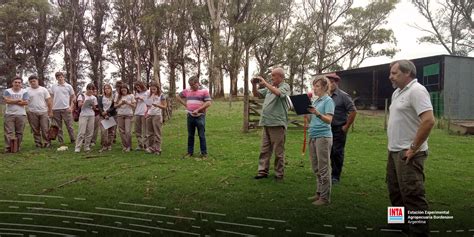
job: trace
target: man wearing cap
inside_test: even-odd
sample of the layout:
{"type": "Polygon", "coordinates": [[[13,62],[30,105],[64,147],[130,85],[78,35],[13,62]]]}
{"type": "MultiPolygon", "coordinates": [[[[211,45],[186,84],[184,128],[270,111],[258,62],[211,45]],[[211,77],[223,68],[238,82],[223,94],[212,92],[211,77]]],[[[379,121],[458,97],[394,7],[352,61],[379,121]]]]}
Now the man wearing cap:
{"type": "MultiPolygon", "coordinates": [[[[392,206],[404,206],[407,213],[411,211],[424,213],[428,208],[428,203],[425,196],[424,179],[425,181],[424,168],[424,163],[428,156],[428,147],[427,140],[435,121],[433,113],[433,109],[428,92],[424,86],[417,82],[416,75],[416,67],[411,61],[405,60],[394,61],[390,65],[390,74],[389,78],[394,88],[398,88],[392,94],[387,134],[388,138],[388,154],[386,179],[391,203],[392,206]]],[[[401,229],[406,231],[407,227],[413,236],[429,236],[429,232],[428,223],[403,225],[401,229]]]]}
{"type": "Polygon", "coordinates": [[[333,137],[333,144],[331,152],[332,181],[333,185],[339,183],[341,175],[344,159],[344,152],[347,135],[348,130],[354,121],[357,112],[353,102],[349,95],[338,87],[338,85],[341,79],[336,73],[325,75],[330,81],[330,94],[335,104],[335,110],[331,126],[333,137]]]}
{"type": "Polygon", "coordinates": [[[211,98],[208,90],[203,88],[200,84],[198,76],[193,76],[188,79],[189,88],[182,91],[177,98],[180,103],[186,107],[187,115],[188,143],[187,152],[182,158],[189,158],[193,156],[194,150],[194,138],[196,129],[198,130],[198,134],[200,142],[200,150],[201,154],[199,158],[206,159],[208,154],[205,133],[205,118],[207,109],[211,104],[211,98]]]}
{"type": "Polygon", "coordinates": [[[268,178],[270,160],[273,152],[275,152],[275,181],[283,181],[284,176],[285,154],[285,149],[284,147],[286,135],[286,131],[288,120],[288,112],[287,95],[289,94],[290,88],[288,84],[284,82],[284,70],[281,68],[274,68],[271,73],[272,80],[272,84],[268,83],[261,77],[257,77],[252,80],[252,92],[255,97],[263,97],[265,98],[262,110],[262,113],[259,125],[263,127],[262,140],[259,159],[258,170],[258,174],[253,178],[258,179],[268,178]],[[258,83],[262,89],[257,90],[256,84],[258,83]]]}

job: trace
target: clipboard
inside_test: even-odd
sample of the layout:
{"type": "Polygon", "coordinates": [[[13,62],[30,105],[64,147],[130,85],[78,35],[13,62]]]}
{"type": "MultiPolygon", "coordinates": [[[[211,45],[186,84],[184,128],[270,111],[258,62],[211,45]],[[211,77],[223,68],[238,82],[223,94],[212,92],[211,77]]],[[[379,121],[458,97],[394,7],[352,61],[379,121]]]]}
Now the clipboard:
{"type": "Polygon", "coordinates": [[[294,109],[297,114],[297,115],[310,114],[310,113],[307,109],[312,106],[311,100],[307,94],[302,94],[298,95],[290,96],[290,99],[294,109]]]}
{"type": "Polygon", "coordinates": [[[101,122],[101,123],[105,130],[106,129],[107,129],[116,125],[117,125],[116,122],[113,117],[109,117],[108,119],[103,119],[101,122]]]}

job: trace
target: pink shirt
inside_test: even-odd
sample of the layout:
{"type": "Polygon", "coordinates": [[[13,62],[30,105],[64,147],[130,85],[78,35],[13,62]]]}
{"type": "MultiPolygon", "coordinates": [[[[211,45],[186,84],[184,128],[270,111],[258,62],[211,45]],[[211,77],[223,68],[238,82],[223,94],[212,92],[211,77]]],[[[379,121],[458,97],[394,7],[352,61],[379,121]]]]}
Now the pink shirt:
{"type": "MultiPolygon", "coordinates": [[[[182,98],[186,98],[186,109],[188,112],[192,112],[197,109],[201,107],[206,101],[211,101],[211,98],[207,89],[199,89],[195,91],[194,91],[190,89],[185,89],[178,95],[182,98]]],[[[200,111],[204,113],[206,112],[204,111],[200,111]]]]}

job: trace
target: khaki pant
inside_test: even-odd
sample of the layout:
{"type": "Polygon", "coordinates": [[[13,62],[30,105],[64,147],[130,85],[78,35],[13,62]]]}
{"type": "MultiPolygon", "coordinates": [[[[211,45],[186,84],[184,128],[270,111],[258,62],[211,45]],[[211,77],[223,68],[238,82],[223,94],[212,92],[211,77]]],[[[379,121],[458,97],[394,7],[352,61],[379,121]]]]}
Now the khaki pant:
{"type": "Polygon", "coordinates": [[[94,123],[95,117],[93,116],[80,116],[79,119],[78,133],[76,141],[75,149],[79,151],[83,143],[84,145],[85,150],[86,149],[90,148],[92,136],[93,136],[94,123]]]}
{"type": "Polygon", "coordinates": [[[4,117],[4,134],[5,150],[8,151],[10,150],[10,140],[16,138],[18,141],[18,150],[20,150],[26,119],[26,115],[15,115],[5,114],[4,117]]]}
{"type": "Polygon", "coordinates": [[[285,156],[285,150],[284,146],[286,137],[286,131],[285,127],[281,126],[271,127],[265,126],[263,129],[262,140],[259,159],[258,170],[258,175],[268,175],[269,171],[270,161],[273,151],[275,152],[275,162],[274,166],[275,172],[275,176],[279,178],[283,178],[284,174],[285,156]]]}
{"type": "Polygon", "coordinates": [[[66,109],[61,109],[59,110],[53,110],[53,120],[58,127],[59,127],[58,136],[58,142],[63,145],[64,141],[64,140],[62,128],[62,121],[64,121],[70,138],[71,142],[74,142],[75,137],[74,134],[73,124],[72,113],[66,109]]]}
{"type": "Polygon", "coordinates": [[[155,151],[161,152],[161,144],[162,124],[162,116],[160,115],[153,115],[146,118],[146,126],[147,130],[146,137],[147,146],[154,151],[155,151]]]}
{"type": "MultiPolygon", "coordinates": [[[[106,147],[111,146],[114,139],[115,133],[114,135],[117,126],[109,127],[111,128],[105,129],[101,124],[99,125],[101,132],[101,145],[102,147],[106,147]]],[[[105,119],[101,118],[101,121],[105,119]]]]}
{"type": "MultiPolygon", "coordinates": [[[[411,211],[423,211],[428,210],[428,203],[425,197],[425,193],[424,182],[425,178],[424,173],[424,163],[427,158],[428,154],[426,151],[417,152],[407,165],[405,156],[406,150],[403,150],[398,152],[388,152],[387,171],[386,180],[390,199],[392,206],[404,206],[406,212],[411,211]]],[[[425,224],[411,224],[408,226],[411,232],[419,236],[429,236],[429,229],[428,222],[425,224]]]]}
{"type": "Polygon", "coordinates": [[[94,129],[91,141],[92,144],[96,144],[98,135],[100,128],[100,123],[101,119],[100,115],[96,115],[94,119],[94,129]]]}
{"type": "Polygon", "coordinates": [[[317,180],[316,185],[316,195],[330,202],[331,200],[331,167],[330,156],[333,140],[332,136],[329,138],[311,138],[309,142],[309,153],[313,171],[316,176],[317,180]]]}
{"type": "Polygon", "coordinates": [[[133,116],[123,115],[118,115],[117,118],[117,123],[122,143],[123,148],[131,148],[131,142],[132,144],[131,137],[131,132],[132,120],[133,116]]]}
{"type": "Polygon", "coordinates": [[[49,138],[48,140],[49,122],[48,113],[46,112],[27,112],[27,117],[31,128],[33,133],[34,140],[36,147],[43,147],[43,145],[46,145],[50,143],[49,138]]]}
{"type": "Polygon", "coordinates": [[[146,148],[146,137],[147,133],[146,124],[146,119],[144,115],[136,115],[134,116],[135,128],[135,133],[137,140],[137,145],[138,147],[143,149],[146,148]]]}

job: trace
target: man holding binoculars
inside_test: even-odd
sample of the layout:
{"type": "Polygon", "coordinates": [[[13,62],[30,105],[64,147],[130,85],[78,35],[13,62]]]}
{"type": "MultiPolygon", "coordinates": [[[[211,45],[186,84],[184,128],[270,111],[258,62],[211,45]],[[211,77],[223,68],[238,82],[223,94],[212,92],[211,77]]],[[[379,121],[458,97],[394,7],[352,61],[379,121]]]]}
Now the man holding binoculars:
{"type": "Polygon", "coordinates": [[[251,80],[252,84],[252,92],[255,97],[265,98],[260,121],[258,126],[263,126],[262,141],[260,151],[258,170],[258,174],[253,178],[258,179],[268,178],[270,159],[274,149],[275,155],[275,181],[283,181],[284,176],[285,154],[285,150],[284,148],[288,117],[288,106],[286,97],[290,92],[290,88],[288,84],[284,82],[284,70],[281,68],[274,68],[271,73],[272,80],[271,84],[265,81],[261,76],[255,77],[251,80]],[[256,88],[259,83],[260,89],[256,88]]]}

